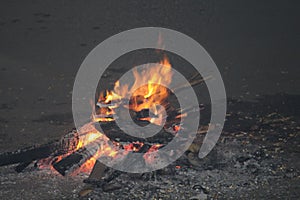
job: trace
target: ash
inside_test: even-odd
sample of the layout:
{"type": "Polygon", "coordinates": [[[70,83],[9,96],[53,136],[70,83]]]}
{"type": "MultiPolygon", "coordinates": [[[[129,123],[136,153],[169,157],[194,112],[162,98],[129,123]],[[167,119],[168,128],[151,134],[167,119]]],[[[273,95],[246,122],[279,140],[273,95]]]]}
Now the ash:
{"type": "MultiPolygon", "coordinates": [[[[93,185],[93,191],[81,197],[78,194],[87,184],[82,181],[88,177],[84,174],[70,177],[63,177],[50,170],[38,170],[32,166],[21,173],[17,173],[13,170],[13,166],[0,167],[0,199],[134,199],[237,199],[298,199],[300,195],[300,151],[300,137],[299,114],[295,111],[299,101],[299,97],[291,96],[287,100],[280,96],[276,99],[267,97],[256,102],[250,102],[230,101],[226,125],[216,147],[206,158],[199,160],[195,151],[198,144],[196,140],[187,152],[176,162],[165,168],[151,173],[137,174],[120,173],[108,182],[101,180],[93,185]],[[294,104],[289,110],[280,106],[283,101],[294,104]]],[[[117,172],[109,168],[104,176],[110,177],[117,172]]],[[[199,134],[199,138],[204,136],[199,134]]]]}

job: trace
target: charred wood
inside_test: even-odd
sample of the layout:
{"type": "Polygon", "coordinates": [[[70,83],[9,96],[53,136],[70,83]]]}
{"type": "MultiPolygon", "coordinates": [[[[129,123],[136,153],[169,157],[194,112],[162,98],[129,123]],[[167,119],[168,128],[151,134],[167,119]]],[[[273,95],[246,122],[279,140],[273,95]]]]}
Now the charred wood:
{"type": "Polygon", "coordinates": [[[88,160],[94,155],[95,155],[99,148],[99,143],[95,142],[93,142],[77,150],[61,160],[60,161],[53,164],[54,169],[58,171],[60,174],[64,176],[71,173],[76,171],[78,169],[88,160]]]}
{"type": "MultiPolygon", "coordinates": [[[[100,125],[104,133],[107,137],[113,141],[120,142],[118,141],[127,142],[136,142],[136,141],[140,142],[153,143],[157,143],[164,144],[169,142],[173,139],[174,135],[168,132],[163,128],[155,135],[151,137],[147,138],[140,138],[131,136],[123,132],[115,122],[100,122],[100,125]]],[[[143,123],[146,124],[149,122],[139,122],[141,124],[143,123]]],[[[143,134],[145,133],[140,133],[143,134]]]]}
{"type": "Polygon", "coordinates": [[[18,163],[22,163],[20,165],[16,167],[16,171],[21,171],[33,161],[53,156],[56,156],[65,154],[75,149],[78,143],[79,138],[77,132],[73,131],[65,136],[63,139],[46,144],[42,145],[37,145],[29,147],[13,152],[7,152],[0,154],[0,166],[9,165],[18,163]]]}

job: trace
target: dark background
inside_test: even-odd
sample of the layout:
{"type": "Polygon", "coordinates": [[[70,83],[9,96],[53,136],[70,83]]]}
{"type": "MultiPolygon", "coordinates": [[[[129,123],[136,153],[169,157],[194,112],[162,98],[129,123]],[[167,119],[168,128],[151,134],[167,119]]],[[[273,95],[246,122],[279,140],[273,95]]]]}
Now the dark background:
{"type": "Polygon", "coordinates": [[[76,73],[85,56],[98,44],[110,36],[129,29],[147,26],[163,27],[177,30],[197,40],[210,54],[218,66],[224,81],[228,97],[245,101],[254,99],[269,94],[285,93],[299,96],[299,57],[300,53],[299,6],[299,1],[281,1],[277,0],[269,1],[238,0],[216,1],[99,1],[39,1],[33,0],[23,1],[1,0],[0,6],[0,151],[13,150],[36,143],[45,143],[50,139],[59,138],[73,127],[71,108],[72,87],[76,73]]]}

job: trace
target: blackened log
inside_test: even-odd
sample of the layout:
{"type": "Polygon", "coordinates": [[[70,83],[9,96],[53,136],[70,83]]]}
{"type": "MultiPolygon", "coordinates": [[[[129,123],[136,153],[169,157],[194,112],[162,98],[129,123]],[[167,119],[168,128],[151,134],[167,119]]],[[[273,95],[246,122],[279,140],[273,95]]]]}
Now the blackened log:
{"type": "Polygon", "coordinates": [[[7,152],[0,154],[0,166],[9,165],[19,163],[24,163],[17,167],[17,171],[21,171],[24,169],[25,165],[34,161],[52,156],[55,156],[62,155],[76,148],[79,139],[78,136],[77,132],[73,131],[65,136],[63,139],[52,142],[47,144],[41,145],[37,145],[29,147],[13,152],[7,152]]]}
{"type": "Polygon", "coordinates": [[[57,146],[56,142],[54,143],[52,143],[40,146],[34,146],[13,152],[7,152],[0,155],[0,166],[9,165],[19,163],[25,163],[32,162],[32,161],[48,157],[56,150],[56,146],[57,146]]]}
{"type": "Polygon", "coordinates": [[[104,175],[104,173],[107,167],[102,163],[100,161],[96,160],[96,162],[88,178],[84,180],[85,183],[89,183],[96,180],[99,181],[104,175]]]}
{"type": "MultiPolygon", "coordinates": [[[[115,141],[120,142],[118,141],[125,142],[134,142],[139,141],[137,142],[156,143],[165,144],[170,142],[173,139],[174,135],[168,132],[163,128],[155,135],[151,137],[147,138],[142,138],[134,137],[123,132],[115,122],[100,122],[100,125],[105,135],[113,141],[115,141]]],[[[141,123],[149,123],[147,122],[138,122],[141,123]]],[[[147,134],[146,132],[145,135],[147,134]]]]}
{"type": "Polygon", "coordinates": [[[74,172],[78,169],[88,160],[94,155],[95,155],[99,148],[100,147],[98,142],[93,142],[77,150],[61,160],[60,161],[53,164],[54,169],[58,171],[61,175],[66,176],[64,175],[70,174],[74,172]]]}

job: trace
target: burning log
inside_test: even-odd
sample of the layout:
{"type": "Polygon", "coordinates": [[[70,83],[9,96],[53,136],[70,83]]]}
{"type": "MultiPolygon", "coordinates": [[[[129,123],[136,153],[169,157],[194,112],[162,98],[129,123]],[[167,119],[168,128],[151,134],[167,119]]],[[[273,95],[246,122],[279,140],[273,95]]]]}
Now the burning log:
{"type": "MultiPolygon", "coordinates": [[[[131,136],[123,132],[115,122],[100,122],[100,125],[106,136],[113,141],[117,141],[117,142],[121,141],[126,142],[137,142],[135,141],[150,143],[158,143],[165,144],[169,142],[173,139],[174,135],[172,133],[168,132],[163,128],[155,135],[151,137],[147,138],[139,138],[131,136]]],[[[145,123],[143,124],[147,124],[150,122],[144,122],[140,121],[139,124],[145,123]]],[[[151,124],[154,126],[156,125],[151,124]]]]}
{"type": "MultiPolygon", "coordinates": [[[[63,158],[59,161],[53,164],[53,168],[58,171],[61,175],[65,176],[66,175],[71,174],[81,167],[83,164],[97,154],[101,148],[101,144],[102,143],[97,140],[93,141],[95,142],[88,143],[88,144],[73,152],[69,155],[63,158]]],[[[140,153],[144,153],[148,151],[151,147],[152,145],[148,143],[143,143],[143,144],[136,152],[140,153]]],[[[127,134],[123,134],[121,133],[123,132],[119,131],[118,132],[114,132],[118,137],[127,134]]],[[[126,138],[126,142],[129,142],[130,137],[126,138]]],[[[156,141],[161,141],[161,138],[157,138],[156,141]]],[[[118,146],[125,149],[126,148],[122,145],[118,146]]],[[[114,141],[117,141],[117,138],[114,137],[114,141]]],[[[98,172],[93,170],[92,173],[95,173],[98,172]]],[[[129,154],[135,152],[130,152],[129,154]]],[[[139,140],[141,140],[140,137],[139,140]]],[[[135,141],[137,141],[136,138],[135,141]]]]}
{"type": "Polygon", "coordinates": [[[21,171],[26,168],[29,164],[36,160],[47,158],[53,156],[53,157],[65,154],[75,149],[77,145],[79,140],[78,133],[74,131],[72,131],[72,132],[66,135],[63,139],[46,144],[37,146],[33,146],[26,148],[13,152],[7,152],[0,155],[0,166],[9,165],[13,164],[20,163],[16,168],[16,171],[20,172],[21,171]]]}
{"type": "MultiPolygon", "coordinates": [[[[125,113],[129,112],[130,116],[136,121],[143,121],[143,119],[151,116],[156,117],[158,117],[148,109],[144,109],[140,111],[138,111],[128,110],[128,109],[123,107],[124,105],[121,106],[115,109],[114,112],[116,112],[117,116],[122,118],[122,116],[126,114],[125,113]]],[[[95,120],[96,121],[114,121],[114,116],[111,114],[96,114],[94,115],[93,116],[95,120]],[[112,120],[109,120],[110,119],[112,120]]],[[[97,106],[101,105],[100,104],[98,101],[97,106]]]]}
{"type": "Polygon", "coordinates": [[[94,141],[96,142],[92,142],[81,148],[72,153],[66,157],[57,162],[53,164],[54,169],[56,169],[60,174],[64,176],[66,175],[74,172],[79,168],[87,161],[96,154],[100,146],[98,142],[94,141]]]}

